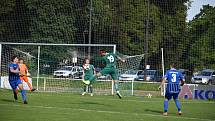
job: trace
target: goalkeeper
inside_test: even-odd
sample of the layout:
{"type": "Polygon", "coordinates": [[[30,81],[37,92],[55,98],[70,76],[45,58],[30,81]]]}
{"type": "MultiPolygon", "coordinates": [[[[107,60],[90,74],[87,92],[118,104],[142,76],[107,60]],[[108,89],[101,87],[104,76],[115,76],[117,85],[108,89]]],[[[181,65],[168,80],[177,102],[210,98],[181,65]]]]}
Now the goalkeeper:
{"type": "Polygon", "coordinates": [[[20,77],[20,80],[26,82],[31,92],[35,91],[36,89],[33,88],[28,79],[28,76],[31,76],[28,74],[30,74],[27,67],[24,63],[24,61],[21,57],[19,60],[20,77]]]}
{"type": "MultiPolygon", "coordinates": [[[[96,78],[100,76],[109,74],[112,78],[114,81],[114,85],[116,92],[117,96],[121,99],[122,97],[119,91],[118,83],[120,83],[116,80],[118,80],[118,72],[116,66],[116,60],[118,59],[123,62],[124,62],[126,61],[120,58],[120,57],[113,53],[108,53],[104,50],[100,50],[100,54],[102,57],[103,55],[102,60],[106,65],[104,69],[100,72],[98,73],[94,76],[89,79],[90,83],[91,83],[95,81],[96,78]]],[[[89,83],[88,81],[85,81],[85,83],[89,83]]]]}
{"type": "MultiPolygon", "coordinates": [[[[83,72],[83,82],[90,79],[90,78],[94,76],[94,74],[96,74],[94,66],[90,64],[90,60],[89,59],[85,59],[85,64],[83,66],[84,71],[83,72]]],[[[85,95],[88,90],[90,94],[90,96],[93,96],[93,87],[92,83],[88,84],[84,84],[84,89],[83,87],[84,91],[82,94],[83,95],[85,95]]]]}

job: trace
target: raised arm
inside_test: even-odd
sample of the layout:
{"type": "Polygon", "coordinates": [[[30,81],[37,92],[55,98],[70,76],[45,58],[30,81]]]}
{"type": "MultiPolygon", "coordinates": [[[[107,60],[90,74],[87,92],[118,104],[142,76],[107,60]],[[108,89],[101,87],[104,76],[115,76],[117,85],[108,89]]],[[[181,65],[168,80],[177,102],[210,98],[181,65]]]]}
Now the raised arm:
{"type": "Polygon", "coordinates": [[[125,60],[118,56],[117,55],[117,60],[118,58],[121,62],[125,62],[125,60]]]}

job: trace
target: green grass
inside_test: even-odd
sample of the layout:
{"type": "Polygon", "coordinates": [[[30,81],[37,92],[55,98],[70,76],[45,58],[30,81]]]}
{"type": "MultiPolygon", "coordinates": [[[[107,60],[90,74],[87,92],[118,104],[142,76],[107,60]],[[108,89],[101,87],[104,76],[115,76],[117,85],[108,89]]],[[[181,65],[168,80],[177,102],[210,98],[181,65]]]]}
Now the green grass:
{"type": "Polygon", "coordinates": [[[81,96],[76,94],[66,93],[40,93],[36,92],[27,94],[29,104],[25,105],[21,103],[21,98],[19,93],[19,101],[14,103],[12,93],[10,90],[4,90],[0,89],[0,120],[3,121],[183,121],[204,121],[215,120],[215,101],[186,100],[182,101],[183,111],[184,112],[182,116],[176,116],[176,109],[172,100],[169,104],[169,116],[165,117],[161,115],[163,108],[163,99],[154,97],[150,98],[142,97],[126,97],[121,100],[114,96],[96,96],[92,97],[88,96],[81,96]]]}

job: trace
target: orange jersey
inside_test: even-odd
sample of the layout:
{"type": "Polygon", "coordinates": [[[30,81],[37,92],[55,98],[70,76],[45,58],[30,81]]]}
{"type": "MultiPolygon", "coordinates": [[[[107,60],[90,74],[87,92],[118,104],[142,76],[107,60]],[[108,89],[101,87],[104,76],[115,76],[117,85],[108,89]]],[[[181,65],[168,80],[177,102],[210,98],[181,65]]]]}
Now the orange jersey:
{"type": "Polygon", "coordinates": [[[28,82],[28,77],[26,76],[20,76],[20,80],[26,82],[28,82]]]}
{"type": "Polygon", "coordinates": [[[27,71],[27,66],[24,64],[19,64],[20,73],[26,75],[27,71]]]}

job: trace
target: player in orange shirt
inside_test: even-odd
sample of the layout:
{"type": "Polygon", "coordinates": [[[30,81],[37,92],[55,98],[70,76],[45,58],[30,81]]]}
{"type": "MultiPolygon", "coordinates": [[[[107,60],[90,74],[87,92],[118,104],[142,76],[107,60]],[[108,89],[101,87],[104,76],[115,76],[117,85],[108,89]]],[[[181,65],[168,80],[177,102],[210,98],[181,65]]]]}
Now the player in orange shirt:
{"type": "Polygon", "coordinates": [[[21,57],[19,60],[20,77],[20,80],[23,81],[25,81],[28,85],[31,91],[35,91],[37,89],[32,88],[32,86],[29,82],[28,80],[28,76],[30,76],[30,72],[29,74],[27,66],[24,64],[24,61],[21,57]]]}

